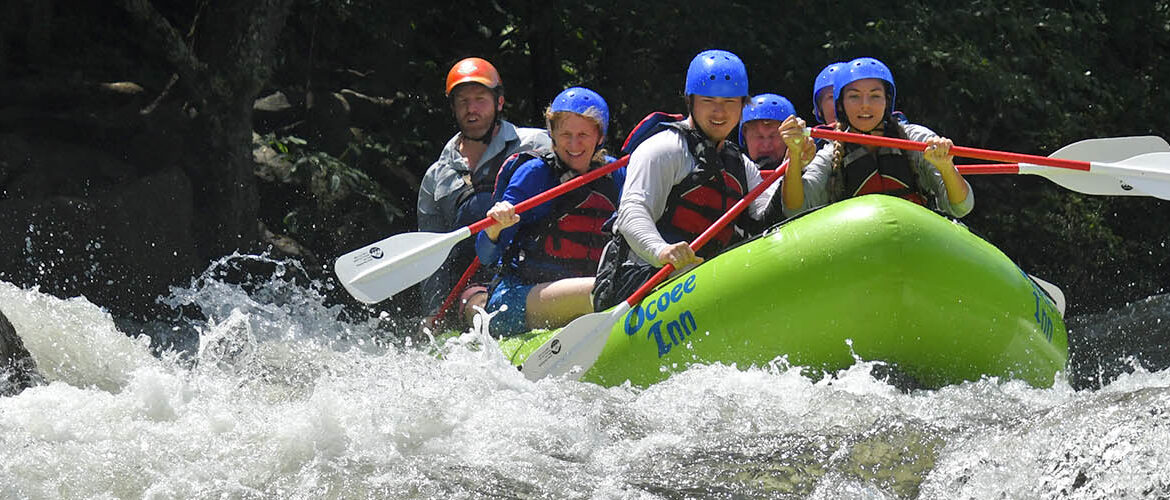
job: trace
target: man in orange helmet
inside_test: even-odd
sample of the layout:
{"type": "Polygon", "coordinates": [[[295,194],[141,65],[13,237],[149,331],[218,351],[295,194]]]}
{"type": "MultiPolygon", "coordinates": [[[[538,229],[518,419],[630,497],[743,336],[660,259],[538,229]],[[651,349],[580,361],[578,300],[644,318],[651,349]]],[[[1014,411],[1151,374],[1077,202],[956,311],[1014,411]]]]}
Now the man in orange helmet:
{"type": "MultiPolygon", "coordinates": [[[[470,57],[457,62],[447,74],[446,91],[459,131],[447,142],[438,159],[428,169],[422,181],[417,204],[419,231],[448,232],[483,219],[491,205],[491,195],[499,168],[507,158],[515,153],[539,149],[551,149],[551,141],[544,129],[517,127],[500,117],[504,102],[502,83],[497,70],[485,59],[470,57]]],[[[422,284],[423,313],[429,317],[435,314],[463,271],[475,257],[471,239],[456,246],[443,266],[422,284]]],[[[469,292],[486,291],[483,287],[469,287],[469,292]]]]}

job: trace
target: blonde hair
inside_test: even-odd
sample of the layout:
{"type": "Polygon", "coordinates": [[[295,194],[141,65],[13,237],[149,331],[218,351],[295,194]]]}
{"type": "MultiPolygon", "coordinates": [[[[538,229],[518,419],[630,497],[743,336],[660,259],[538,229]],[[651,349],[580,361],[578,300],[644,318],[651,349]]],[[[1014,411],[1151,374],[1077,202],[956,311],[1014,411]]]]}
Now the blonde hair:
{"type": "MultiPolygon", "coordinates": [[[[584,113],[578,113],[570,111],[553,111],[551,105],[546,108],[544,114],[546,121],[546,128],[550,137],[555,143],[555,130],[559,128],[564,119],[569,115],[573,115],[582,116],[592,121],[597,128],[598,132],[604,138],[604,134],[602,134],[602,113],[598,108],[591,106],[586,109],[584,113]]],[[[604,163],[607,152],[604,148],[598,147],[590,161],[595,162],[604,163]]]]}

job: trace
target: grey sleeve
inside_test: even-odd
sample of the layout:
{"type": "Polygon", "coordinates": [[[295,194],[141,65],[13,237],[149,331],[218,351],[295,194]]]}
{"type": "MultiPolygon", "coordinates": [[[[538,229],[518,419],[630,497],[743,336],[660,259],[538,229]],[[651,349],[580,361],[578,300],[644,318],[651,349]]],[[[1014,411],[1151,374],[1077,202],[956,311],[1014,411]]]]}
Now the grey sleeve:
{"type": "Polygon", "coordinates": [[[443,224],[440,208],[435,198],[435,191],[437,180],[437,174],[440,164],[436,162],[429,167],[421,181],[417,204],[418,231],[438,232],[442,230],[443,224]]]}
{"type": "MultiPolygon", "coordinates": [[[[910,161],[919,174],[920,189],[934,193],[939,209],[957,218],[965,217],[974,207],[974,191],[964,178],[962,182],[967,183],[967,197],[959,203],[955,204],[950,202],[945,183],[940,172],[933,165],[926,161],[922,153],[917,151],[907,151],[910,161]]],[[[914,141],[923,141],[938,135],[927,127],[914,124],[906,124],[904,128],[909,138],[914,141]]]]}
{"type": "Polygon", "coordinates": [[[835,144],[830,142],[821,148],[810,163],[804,167],[802,174],[803,202],[798,208],[791,210],[784,205],[783,212],[786,217],[790,217],[798,213],[811,208],[827,204],[829,200],[828,188],[832,169],[832,160],[835,144]]]}
{"type": "MultiPolygon", "coordinates": [[[[776,193],[776,187],[781,183],[777,181],[770,186],[754,200],[750,204],[747,209],[748,216],[756,220],[764,220],[770,206],[772,198],[776,193]]],[[[757,165],[753,162],[744,154],[742,159],[745,165],[745,170],[749,191],[756,188],[764,179],[759,170],[757,165]]]]}
{"type": "Polygon", "coordinates": [[[525,150],[552,150],[552,142],[546,130],[542,129],[525,129],[527,133],[523,139],[525,150]]]}
{"type": "Polygon", "coordinates": [[[644,261],[656,267],[663,266],[657,257],[658,253],[668,245],[657,229],[656,222],[664,213],[669,194],[674,185],[689,173],[687,166],[688,158],[685,142],[675,134],[663,132],[651,137],[638,147],[631,155],[614,229],[623,236],[633,252],[644,261]]]}

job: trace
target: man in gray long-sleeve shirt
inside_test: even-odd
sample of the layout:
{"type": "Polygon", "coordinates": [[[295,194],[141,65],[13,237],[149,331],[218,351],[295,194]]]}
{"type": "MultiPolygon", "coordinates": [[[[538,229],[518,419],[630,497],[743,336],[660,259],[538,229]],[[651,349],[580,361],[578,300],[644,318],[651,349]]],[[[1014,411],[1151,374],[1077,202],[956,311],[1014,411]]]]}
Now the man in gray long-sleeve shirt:
{"type": "MultiPolygon", "coordinates": [[[[747,70],[738,56],[724,50],[707,50],[696,56],[688,69],[685,94],[690,115],[685,121],[663,124],[664,129],[642,142],[631,155],[614,229],[622,237],[606,255],[595,283],[594,304],[597,311],[607,308],[626,298],[659,268],[669,263],[679,270],[700,262],[704,256],[712,256],[737,239],[737,227],[724,228],[698,255],[688,245],[735,203],[763,180],[756,165],[726,138],[738,124],[748,93],[747,70]]],[[[762,220],[768,209],[774,187],[752,202],[747,211],[749,218],[762,220]]]]}
{"type": "MultiPolygon", "coordinates": [[[[417,204],[419,231],[448,232],[478,221],[486,216],[496,176],[500,167],[508,157],[518,152],[551,148],[551,142],[545,129],[519,128],[500,118],[504,100],[501,80],[495,68],[485,60],[473,57],[462,60],[453,67],[447,76],[446,89],[459,130],[446,144],[436,161],[429,167],[422,180],[417,204]]],[[[474,248],[469,240],[456,245],[444,265],[422,284],[423,313],[427,316],[435,315],[458,278],[474,257],[474,248]]]]}

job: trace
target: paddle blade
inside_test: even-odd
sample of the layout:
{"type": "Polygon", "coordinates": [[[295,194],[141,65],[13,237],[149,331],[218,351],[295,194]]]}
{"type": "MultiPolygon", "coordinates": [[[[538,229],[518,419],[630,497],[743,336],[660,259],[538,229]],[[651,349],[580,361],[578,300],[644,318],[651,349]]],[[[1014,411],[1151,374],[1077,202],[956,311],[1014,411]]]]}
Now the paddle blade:
{"type": "Polygon", "coordinates": [[[1030,274],[1027,276],[1049,295],[1053,300],[1062,318],[1064,317],[1067,303],[1066,298],[1062,290],[1057,286],[1040,278],[1030,274]]]}
{"type": "Polygon", "coordinates": [[[1093,162],[1119,162],[1137,155],[1159,152],[1170,152],[1170,145],[1163,138],[1156,136],[1130,136],[1123,137],[1087,139],[1065,146],[1053,153],[1048,157],[1093,162]]]}
{"type": "Polygon", "coordinates": [[[1151,196],[1170,201],[1170,152],[1156,152],[1136,156],[1112,165],[1108,165],[1108,171],[1114,172],[1126,183],[1130,185],[1136,190],[1142,191],[1151,196]]]}
{"type": "Polygon", "coordinates": [[[1150,196],[1170,200],[1170,152],[1156,152],[1143,154],[1115,163],[1093,163],[1090,171],[1076,171],[1023,163],[1019,164],[1019,173],[1043,176],[1068,189],[1091,195],[1124,196],[1150,196]]]}
{"type": "Polygon", "coordinates": [[[377,303],[425,279],[439,269],[455,244],[470,236],[471,232],[463,228],[449,233],[414,232],[398,234],[341,256],[335,262],[335,273],[348,292],[358,300],[368,304],[377,303]]]}
{"type": "Polygon", "coordinates": [[[589,314],[575,319],[530,355],[521,366],[521,371],[530,380],[567,375],[575,380],[595,363],[604,348],[613,327],[630,308],[628,304],[623,302],[613,310],[589,314]]]}
{"type": "Polygon", "coordinates": [[[1019,164],[1019,174],[1029,174],[1042,176],[1067,189],[1090,195],[1117,196],[1148,196],[1147,193],[1134,190],[1133,186],[1122,179],[1110,176],[1093,175],[1089,173],[1030,164],[1019,164]]]}

